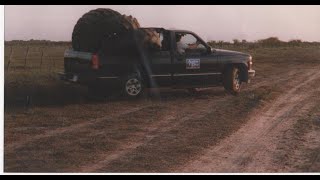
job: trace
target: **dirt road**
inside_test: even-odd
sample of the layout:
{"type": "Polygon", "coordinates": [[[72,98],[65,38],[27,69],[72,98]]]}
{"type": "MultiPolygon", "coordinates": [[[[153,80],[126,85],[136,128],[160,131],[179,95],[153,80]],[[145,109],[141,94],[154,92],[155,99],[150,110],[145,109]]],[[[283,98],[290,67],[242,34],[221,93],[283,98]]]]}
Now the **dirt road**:
{"type": "MultiPolygon", "coordinates": [[[[320,87],[318,83],[320,82],[320,73],[316,67],[294,80],[290,81],[288,91],[271,103],[260,109],[258,109],[251,113],[249,121],[235,133],[218,144],[209,148],[199,156],[178,170],[180,172],[292,172],[296,172],[295,166],[298,166],[300,162],[297,161],[288,163],[283,161],[285,157],[300,150],[296,148],[290,149],[287,147],[297,147],[300,143],[304,141],[306,147],[311,145],[320,147],[320,142],[308,142],[311,138],[301,136],[298,143],[295,136],[289,137],[283,137],[288,131],[292,130],[296,122],[306,117],[315,105],[319,106],[319,101],[314,101],[319,99],[320,87]]],[[[299,160],[299,156],[294,158],[299,160]]]]}
{"type": "Polygon", "coordinates": [[[149,97],[138,100],[117,100],[101,102],[71,102],[62,106],[39,106],[24,110],[13,110],[5,112],[5,172],[298,172],[305,171],[320,172],[320,142],[319,138],[320,128],[320,67],[318,63],[307,64],[299,63],[286,65],[267,63],[255,65],[258,74],[251,84],[245,85],[242,93],[238,96],[228,95],[221,87],[205,89],[196,94],[190,94],[183,90],[161,90],[161,97],[149,97]]]}

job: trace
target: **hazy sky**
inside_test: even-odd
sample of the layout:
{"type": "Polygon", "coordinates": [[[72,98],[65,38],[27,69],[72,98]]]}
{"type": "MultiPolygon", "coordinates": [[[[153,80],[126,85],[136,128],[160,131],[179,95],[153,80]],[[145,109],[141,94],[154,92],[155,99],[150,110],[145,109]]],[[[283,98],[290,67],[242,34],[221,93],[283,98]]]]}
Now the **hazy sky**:
{"type": "Polygon", "coordinates": [[[196,5],[180,6],[132,5],[126,6],[96,5],[92,6],[84,5],[79,5],[65,6],[60,5],[56,6],[5,6],[5,40],[19,40],[40,39],[70,41],[73,28],[78,19],[85,13],[92,9],[100,7],[111,8],[123,14],[135,16],[141,25],[146,27],[148,26],[191,30],[197,33],[205,40],[221,40],[230,41],[235,38],[240,39],[245,39],[250,41],[265,38],[272,36],[276,36],[285,41],[292,39],[300,39],[308,41],[320,41],[320,6],[233,6],[229,5],[225,6],[204,5],[200,6],[196,5]]]}

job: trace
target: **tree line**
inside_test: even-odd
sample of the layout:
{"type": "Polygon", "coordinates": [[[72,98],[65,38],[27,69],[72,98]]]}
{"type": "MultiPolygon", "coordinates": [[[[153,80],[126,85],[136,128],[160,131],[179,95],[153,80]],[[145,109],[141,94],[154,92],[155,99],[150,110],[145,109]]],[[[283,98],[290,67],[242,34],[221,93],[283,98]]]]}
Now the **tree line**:
{"type": "Polygon", "coordinates": [[[240,46],[252,48],[259,47],[282,47],[280,46],[286,47],[313,46],[320,46],[320,42],[316,42],[316,41],[313,42],[303,41],[299,39],[294,39],[287,41],[283,41],[281,40],[277,37],[268,37],[270,38],[261,39],[256,41],[250,42],[244,39],[242,40],[237,39],[233,39],[233,42],[221,41],[215,41],[213,40],[208,42],[209,45],[213,47],[218,46],[220,47],[225,46],[240,46]]]}
{"type": "Polygon", "coordinates": [[[59,41],[43,40],[37,40],[31,39],[29,40],[19,40],[5,41],[5,45],[11,46],[12,45],[24,46],[27,45],[33,45],[50,46],[71,46],[71,41],[59,41]]]}

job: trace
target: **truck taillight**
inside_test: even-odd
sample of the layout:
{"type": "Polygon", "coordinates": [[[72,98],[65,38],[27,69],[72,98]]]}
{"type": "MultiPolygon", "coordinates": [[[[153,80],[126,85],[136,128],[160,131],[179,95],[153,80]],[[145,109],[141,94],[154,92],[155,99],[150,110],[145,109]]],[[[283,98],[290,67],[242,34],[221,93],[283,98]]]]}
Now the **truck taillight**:
{"type": "Polygon", "coordinates": [[[249,70],[253,68],[252,67],[253,62],[252,61],[252,57],[250,56],[248,63],[248,68],[249,70]]]}
{"type": "Polygon", "coordinates": [[[252,69],[252,61],[249,61],[248,64],[248,69],[252,69]]]}
{"type": "Polygon", "coordinates": [[[92,69],[99,69],[99,64],[100,66],[99,59],[99,58],[97,54],[93,54],[92,57],[91,61],[91,65],[92,69]]]}

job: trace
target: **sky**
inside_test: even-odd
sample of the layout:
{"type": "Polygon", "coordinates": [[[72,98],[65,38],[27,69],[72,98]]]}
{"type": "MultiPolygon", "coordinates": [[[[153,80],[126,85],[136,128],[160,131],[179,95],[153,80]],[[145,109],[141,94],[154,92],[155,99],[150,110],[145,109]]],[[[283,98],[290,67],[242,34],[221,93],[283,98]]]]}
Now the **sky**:
{"type": "Polygon", "coordinates": [[[304,41],[320,41],[320,6],[315,5],[311,6],[277,5],[266,6],[262,5],[242,5],[238,6],[230,5],[223,6],[219,5],[144,5],[95,5],[91,6],[85,5],[44,5],[26,6],[19,5],[15,6],[5,6],[5,40],[24,40],[35,39],[61,41],[71,41],[71,37],[74,26],[79,18],[85,13],[93,9],[100,8],[110,8],[119,12],[122,14],[131,15],[137,18],[141,26],[146,27],[159,27],[190,30],[202,37],[205,41],[216,40],[230,41],[237,39],[251,41],[266,38],[273,36],[285,41],[293,39],[300,39],[304,41]]]}

